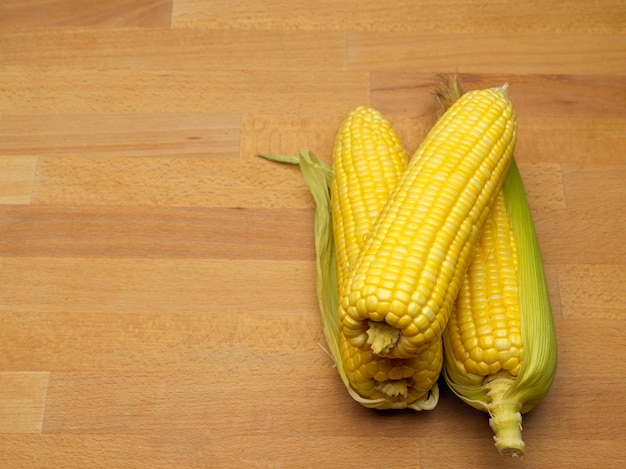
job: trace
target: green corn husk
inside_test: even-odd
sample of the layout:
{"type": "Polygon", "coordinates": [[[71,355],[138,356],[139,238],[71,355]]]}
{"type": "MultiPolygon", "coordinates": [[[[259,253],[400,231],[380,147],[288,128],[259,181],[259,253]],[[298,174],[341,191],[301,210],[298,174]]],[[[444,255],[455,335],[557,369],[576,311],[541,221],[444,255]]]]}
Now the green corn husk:
{"type": "Polygon", "coordinates": [[[308,150],[301,150],[298,156],[284,156],[261,154],[260,156],[269,160],[285,163],[299,165],[303,177],[310,191],[315,203],[314,227],[316,258],[316,287],[324,334],[328,347],[328,351],[341,378],[348,392],[353,399],[362,405],[369,408],[377,408],[384,404],[384,399],[366,399],[359,395],[350,385],[342,363],[340,345],[340,331],[337,317],[338,307],[338,290],[335,253],[332,225],[332,217],[330,195],[332,168],[308,150]]]}
{"type": "MultiPolygon", "coordinates": [[[[445,381],[454,393],[471,407],[490,413],[490,426],[494,433],[495,446],[501,453],[515,456],[524,455],[525,445],[522,439],[522,415],[532,409],[543,399],[550,389],[555,376],[557,364],[557,350],[556,335],[545,274],[537,238],[522,179],[514,158],[502,186],[509,217],[517,243],[518,253],[518,282],[520,311],[524,357],[517,377],[502,373],[477,381],[477,376],[467,376],[458,369],[453,358],[446,354],[443,373],[445,381]]],[[[445,108],[462,93],[463,88],[455,76],[448,78],[448,82],[437,96],[441,106],[445,108]]],[[[444,348],[452,348],[444,334],[444,348]]]]}

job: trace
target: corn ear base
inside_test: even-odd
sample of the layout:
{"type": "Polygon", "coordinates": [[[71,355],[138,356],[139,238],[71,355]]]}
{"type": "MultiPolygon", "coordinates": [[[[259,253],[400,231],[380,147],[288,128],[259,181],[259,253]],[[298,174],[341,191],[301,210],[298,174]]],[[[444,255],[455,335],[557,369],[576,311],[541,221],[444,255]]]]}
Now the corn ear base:
{"type": "MultiPolygon", "coordinates": [[[[494,433],[496,448],[502,453],[514,455],[524,455],[525,447],[521,434],[522,415],[536,406],[545,396],[551,387],[557,368],[557,351],[556,336],[546,279],[536,234],[522,179],[514,159],[502,185],[507,209],[516,239],[519,259],[518,270],[518,281],[521,325],[524,348],[524,358],[518,375],[514,377],[506,373],[501,373],[478,380],[476,376],[466,375],[458,369],[451,354],[447,354],[443,376],[448,385],[457,396],[471,406],[490,414],[490,425],[494,433]]],[[[451,349],[448,336],[444,335],[445,348],[451,349]]]]}

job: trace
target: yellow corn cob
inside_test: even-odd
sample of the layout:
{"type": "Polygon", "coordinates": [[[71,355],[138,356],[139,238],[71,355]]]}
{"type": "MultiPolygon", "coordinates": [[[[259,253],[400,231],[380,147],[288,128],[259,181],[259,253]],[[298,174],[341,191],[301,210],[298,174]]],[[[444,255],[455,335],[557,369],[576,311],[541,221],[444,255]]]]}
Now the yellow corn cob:
{"type": "Polygon", "coordinates": [[[340,332],[337,315],[338,282],[348,271],[373,223],[407,162],[407,156],[400,141],[388,122],[376,110],[359,107],[353,111],[343,123],[337,135],[333,157],[332,183],[330,167],[307,150],[301,151],[298,157],[286,157],[271,155],[260,155],[269,159],[298,165],[315,201],[315,236],[318,298],[326,340],[340,376],[352,398],[366,407],[381,409],[410,408],[416,410],[429,410],[436,406],[439,395],[437,381],[443,362],[443,346],[440,340],[419,356],[408,359],[391,359],[375,356],[370,350],[361,350],[348,343],[340,332]],[[335,263],[335,251],[338,259],[335,263]]]}
{"type": "Polygon", "coordinates": [[[493,375],[506,369],[513,377],[518,375],[523,357],[517,278],[518,264],[518,255],[515,237],[506,208],[503,191],[500,191],[490,215],[486,221],[483,233],[468,268],[444,333],[450,344],[448,351],[454,356],[458,368],[462,373],[484,376],[493,375]]]}
{"type": "Polygon", "coordinates": [[[366,350],[370,346],[377,355],[395,358],[409,358],[417,355],[440,339],[473,249],[483,227],[489,207],[499,189],[511,159],[516,137],[515,114],[503,88],[469,92],[456,102],[438,121],[407,166],[363,245],[358,257],[346,277],[339,295],[339,318],[342,331],[352,346],[366,350]]]}
{"type": "MultiPolygon", "coordinates": [[[[525,446],[521,436],[521,414],[530,410],[540,401],[550,388],[556,369],[556,340],[546,283],[537,241],[520,174],[513,160],[470,263],[444,333],[445,362],[444,375],[449,386],[457,395],[471,406],[490,413],[490,424],[494,432],[497,449],[504,454],[524,455],[525,446]]],[[[448,95],[443,97],[443,101],[453,101],[461,85],[453,79],[447,83],[448,95]]]]}
{"type": "MultiPolygon", "coordinates": [[[[336,256],[338,285],[342,284],[359,252],[365,238],[389,196],[408,160],[404,147],[388,121],[376,110],[359,106],[349,114],[337,133],[333,155],[333,172],[331,186],[331,201],[333,228],[336,256]]],[[[438,341],[419,357],[403,360],[378,357],[369,350],[358,349],[346,341],[342,334],[341,339],[341,362],[350,386],[360,397],[381,402],[374,407],[381,409],[410,407],[416,410],[433,409],[438,400],[437,380],[443,363],[442,342],[438,341]]]]}
{"type": "Polygon", "coordinates": [[[389,196],[408,160],[405,149],[388,121],[376,110],[361,106],[350,112],[337,133],[333,154],[331,190],[331,203],[336,256],[338,285],[342,285],[351,263],[357,256],[364,239],[371,229],[373,221],[378,215],[389,196]]]}
{"type": "Polygon", "coordinates": [[[456,305],[443,336],[446,354],[444,376],[450,388],[466,403],[490,414],[490,425],[495,435],[496,449],[505,454],[524,455],[525,447],[521,433],[522,415],[536,406],[549,391],[556,371],[557,355],[555,332],[544,271],[534,229],[521,178],[514,160],[505,180],[500,201],[496,206],[488,237],[482,239],[477,255],[473,257],[456,305]]]}

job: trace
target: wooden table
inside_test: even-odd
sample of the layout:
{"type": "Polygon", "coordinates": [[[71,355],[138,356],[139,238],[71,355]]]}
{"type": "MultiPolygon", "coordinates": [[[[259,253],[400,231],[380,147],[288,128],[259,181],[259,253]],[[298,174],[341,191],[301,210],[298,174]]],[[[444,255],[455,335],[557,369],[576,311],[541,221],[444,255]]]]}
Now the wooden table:
{"type": "Polygon", "coordinates": [[[626,1],[620,0],[418,2],[406,0],[392,8],[371,0],[329,2],[158,0],[71,1],[0,1],[0,466],[4,468],[539,468],[623,468],[626,464],[626,189],[626,1]],[[356,105],[373,105],[391,121],[412,154],[432,122],[432,95],[439,73],[459,72],[468,87],[508,84],[520,120],[516,155],[525,181],[547,272],[558,336],[559,370],[550,395],[523,420],[527,455],[515,461],[499,456],[494,448],[486,415],[467,407],[443,387],[439,406],[431,412],[376,412],[361,407],[349,398],[325,350],[314,286],[313,203],[297,168],[270,163],[254,156],[259,152],[294,154],[307,147],[330,163],[334,135],[342,118],[356,105]]]}

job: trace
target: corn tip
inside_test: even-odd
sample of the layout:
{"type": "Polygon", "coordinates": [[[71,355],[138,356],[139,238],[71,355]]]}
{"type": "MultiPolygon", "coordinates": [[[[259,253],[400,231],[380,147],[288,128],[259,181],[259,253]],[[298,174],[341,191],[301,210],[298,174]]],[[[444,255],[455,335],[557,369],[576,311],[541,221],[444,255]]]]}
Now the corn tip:
{"type": "Polygon", "coordinates": [[[509,86],[508,82],[505,82],[502,86],[498,87],[490,88],[493,90],[492,91],[501,93],[508,97],[508,90],[509,86]]]}

